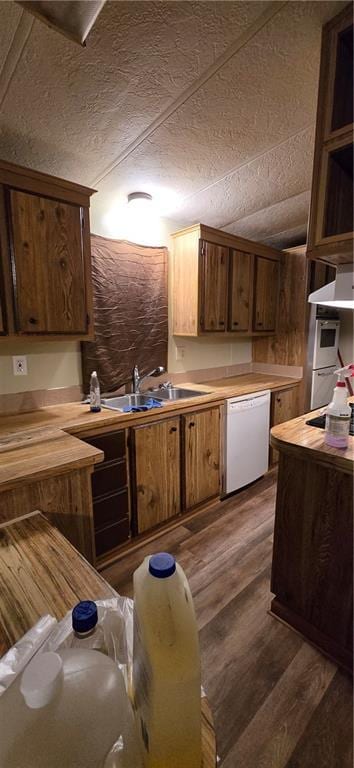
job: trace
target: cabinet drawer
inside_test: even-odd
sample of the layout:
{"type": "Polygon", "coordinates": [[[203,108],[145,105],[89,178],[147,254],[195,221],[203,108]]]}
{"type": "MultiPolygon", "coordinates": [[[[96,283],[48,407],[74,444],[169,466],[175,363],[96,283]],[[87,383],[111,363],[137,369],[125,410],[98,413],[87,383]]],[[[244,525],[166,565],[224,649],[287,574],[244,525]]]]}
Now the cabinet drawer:
{"type": "Polygon", "coordinates": [[[104,453],[104,461],[110,461],[121,458],[124,458],[126,453],[125,438],[125,430],[121,430],[116,432],[110,433],[103,435],[86,438],[83,439],[91,445],[103,451],[104,453]]]}
{"type": "Polygon", "coordinates": [[[117,523],[100,530],[101,531],[96,531],[95,536],[96,556],[98,557],[108,552],[123,543],[129,539],[129,518],[125,517],[117,523]]]}
{"type": "Polygon", "coordinates": [[[123,491],[93,501],[93,513],[95,530],[98,530],[106,526],[116,523],[129,514],[129,505],[128,490],[124,489],[123,491]]]}
{"type": "Polygon", "coordinates": [[[96,468],[92,476],[92,493],[94,498],[123,489],[127,483],[127,472],[125,459],[121,461],[108,464],[104,463],[96,468]]]}

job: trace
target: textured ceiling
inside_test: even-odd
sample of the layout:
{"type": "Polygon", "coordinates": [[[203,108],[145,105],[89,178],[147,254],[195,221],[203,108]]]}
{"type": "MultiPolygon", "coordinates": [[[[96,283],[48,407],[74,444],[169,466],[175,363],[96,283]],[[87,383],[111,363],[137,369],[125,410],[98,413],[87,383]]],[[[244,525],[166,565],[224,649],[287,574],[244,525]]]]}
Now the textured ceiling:
{"type": "Polygon", "coordinates": [[[136,189],[145,189],[172,201],[167,214],[181,226],[199,221],[250,237],[282,246],[302,239],[306,230],[311,179],[321,28],[346,2],[236,2],[219,0],[212,2],[107,2],[83,49],[44,26],[12,2],[0,1],[0,157],[97,187],[101,206],[136,189]]]}

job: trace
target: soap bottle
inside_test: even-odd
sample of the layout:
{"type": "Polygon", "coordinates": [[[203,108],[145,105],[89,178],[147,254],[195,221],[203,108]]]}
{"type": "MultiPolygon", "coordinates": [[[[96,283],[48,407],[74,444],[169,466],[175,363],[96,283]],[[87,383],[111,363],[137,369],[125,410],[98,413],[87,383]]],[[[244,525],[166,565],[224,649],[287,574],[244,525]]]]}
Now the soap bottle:
{"type": "Polygon", "coordinates": [[[332,447],[346,449],[348,444],[351,413],[351,409],[347,402],[347,390],[345,382],[342,379],[344,374],[340,371],[338,374],[338,380],[333,392],[333,398],[326,410],[325,431],[325,443],[332,447]]]}
{"type": "Polygon", "coordinates": [[[72,610],[72,625],[73,631],[71,647],[88,648],[86,649],[97,650],[107,654],[105,644],[103,628],[98,623],[98,613],[96,603],[91,600],[85,600],[78,603],[72,610]]]}
{"type": "Polygon", "coordinates": [[[90,378],[90,412],[101,412],[101,406],[100,387],[97,372],[93,371],[90,378]]]}
{"type": "Polygon", "coordinates": [[[136,716],[137,728],[140,735],[145,768],[201,768],[202,761],[201,744],[201,683],[198,632],[191,593],[185,574],[172,556],[166,553],[160,553],[146,558],[134,574],[134,631],[133,654],[133,704],[136,716]]]}

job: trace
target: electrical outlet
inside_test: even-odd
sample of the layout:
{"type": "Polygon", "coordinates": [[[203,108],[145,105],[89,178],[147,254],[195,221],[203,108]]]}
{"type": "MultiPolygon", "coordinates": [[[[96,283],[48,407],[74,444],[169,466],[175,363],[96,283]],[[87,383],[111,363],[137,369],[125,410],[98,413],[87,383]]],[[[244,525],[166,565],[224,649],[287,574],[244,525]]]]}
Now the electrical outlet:
{"type": "Polygon", "coordinates": [[[23,375],[27,375],[28,374],[27,363],[27,357],[25,356],[14,356],[12,357],[13,365],[13,372],[15,376],[23,375]]]}
{"type": "Polygon", "coordinates": [[[185,348],[177,346],[176,349],[176,360],[182,360],[184,357],[185,348]]]}

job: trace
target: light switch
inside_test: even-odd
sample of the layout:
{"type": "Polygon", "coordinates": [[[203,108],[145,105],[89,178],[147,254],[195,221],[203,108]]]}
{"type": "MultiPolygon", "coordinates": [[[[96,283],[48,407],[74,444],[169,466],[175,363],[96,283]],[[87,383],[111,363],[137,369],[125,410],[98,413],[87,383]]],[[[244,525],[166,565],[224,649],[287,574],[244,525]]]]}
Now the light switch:
{"type": "Polygon", "coordinates": [[[176,360],[182,360],[184,357],[185,348],[177,346],[176,349],[176,360]]]}

